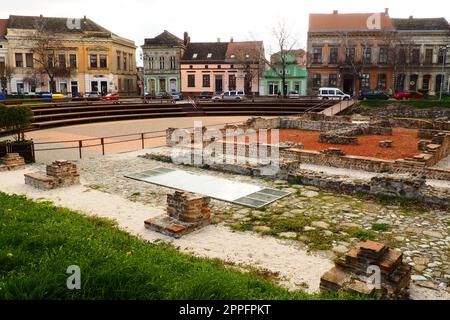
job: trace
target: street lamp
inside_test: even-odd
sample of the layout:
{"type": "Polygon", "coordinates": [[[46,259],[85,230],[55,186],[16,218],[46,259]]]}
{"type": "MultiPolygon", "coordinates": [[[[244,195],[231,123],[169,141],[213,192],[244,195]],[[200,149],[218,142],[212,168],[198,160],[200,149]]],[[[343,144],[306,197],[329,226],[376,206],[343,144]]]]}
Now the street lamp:
{"type": "Polygon", "coordinates": [[[445,76],[445,65],[446,61],[447,51],[450,47],[450,45],[446,45],[445,47],[441,47],[440,49],[442,52],[442,69],[441,82],[440,95],[439,100],[442,100],[442,94],[444,82],[445,76]]]}

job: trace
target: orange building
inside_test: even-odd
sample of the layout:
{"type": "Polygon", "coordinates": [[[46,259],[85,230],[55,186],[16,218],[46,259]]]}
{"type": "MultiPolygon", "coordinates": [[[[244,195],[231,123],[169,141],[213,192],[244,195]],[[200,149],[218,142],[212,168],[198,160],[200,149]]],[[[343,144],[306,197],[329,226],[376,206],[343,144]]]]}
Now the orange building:
{"type": "Polygon", "coordinates": [[[340,14],[336,11],[331,14],[311,14],[309,18],[308,47],[308,83],[309,93],[313,94],[321,87],[336,87],[349,94],[356,95],[360,89],[377,89],[387,91],[393,91],[393,74],[392,67],[389,62],[389,49],[386,45],[387,41],[395,34],[395,29],[389,16],[388,10],[383,13],[340,14]]]}

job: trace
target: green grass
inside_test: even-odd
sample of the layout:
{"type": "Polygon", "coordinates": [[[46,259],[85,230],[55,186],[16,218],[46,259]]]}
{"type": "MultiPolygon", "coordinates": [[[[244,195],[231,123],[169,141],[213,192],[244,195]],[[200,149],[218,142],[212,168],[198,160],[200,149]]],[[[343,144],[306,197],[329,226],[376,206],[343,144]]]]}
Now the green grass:
{"type": "Polygon", "coordinates": [[[372,226],[372,230],[377,231],[385,232],[389,230],[390,228],[391,227],[387,224],[373,224],[372,226]]]}
{"type": "MultiPolygon", "coordinates": [[[[0,299],[336,299],[337,296],[312,295],[301,292],[290,292],[266,280],[254,273],[242,273],[230,267],[226,268],[221,262],[197,258],[181,253],[166,244],[151,244],[118,229],[112,221],[95,218],[90,218],[64,208],[59,208],[48,202],[34,202],[19,196],[11,196],[0,193],[0,299]],[[69,265],[78,265],[81,270],[82,290],[68,290],[66,286],[67,277],[66,270],[69,265]]],[[[341,296],[343,300],[354,296],[341,296]]]]}

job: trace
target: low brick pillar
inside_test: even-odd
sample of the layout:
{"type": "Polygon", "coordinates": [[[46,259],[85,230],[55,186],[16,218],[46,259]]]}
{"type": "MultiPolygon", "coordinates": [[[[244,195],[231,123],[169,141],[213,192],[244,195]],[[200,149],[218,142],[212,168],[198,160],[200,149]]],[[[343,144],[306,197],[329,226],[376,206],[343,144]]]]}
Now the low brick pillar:
{"type": "Polygon", "coordinates": [[[177,191],[173,194],[167,195],[167,215],[162,216],[148,220],[144,222],[146,228],[155,231],[177,238],[206,226],[210,224],[210,218],[211,214],[210,203],[211,199],[209,197],[205,197],[182,191],[177,191]]]}
{"type": "Polygon", "coordinates": [[[403,262],[403,253],[393,250],[382,244],[371,241],[366,242],[361,243],[355,248],[351,250],[342,258],[336,261],[335,266],[321,277],[320,286],[320,291],[333,293],[348,292],[370,296],[393,297],[403,297],[408,296],[407,290],[410,284],[412,267],[403,262]],[[373,276],[376,269],[380,270],[379,277],[380,281],[379,286],[372,282],[366,281],[369,277],[373,276]]]}
{"type": "Polygon", "coordinates": [[[22,157],[17,153],[9,153],[5,155],[6,156],[0,158],[0,172],[3,171],[7,171],[23,169],[26,165],[24,158],[22,157]]]}
{"type": "Polygon", "coordinates": [[[381,141],[379,142],[379,146],[383,148],[392,148],[393,146],[393,141],[387,140],[385,141],[381,141]]]}
{"type": "Polygon", "coordinates": [[[46,172],[37,172],[33,173],[25,174],[25,184],[43,190],[48,190],[75,185],[79,183],[79,174],[77,173],[77,169],[76,164],[65,160],[59,160],[54,162],[46,167],[46,172]]]}

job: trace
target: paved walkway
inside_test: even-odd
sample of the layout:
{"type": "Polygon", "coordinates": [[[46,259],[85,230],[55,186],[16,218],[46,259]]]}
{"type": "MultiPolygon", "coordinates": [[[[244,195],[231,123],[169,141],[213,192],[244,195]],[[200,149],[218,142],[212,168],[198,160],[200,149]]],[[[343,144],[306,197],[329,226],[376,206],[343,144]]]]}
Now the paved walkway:
{"type": "MultiPolygon", "coordinates": [[[[202,121],[204,125],[208,126],[228,123],[243,122],[250,118],[249,116],[229,117],[191,117],[137,120],[108,122],[61,127],[31,132],[27,133],[27,138],[31,138],[37,143],[36,150],[59,148],[73,148],[49,151],[36,151],[36,158],[37,162],[47,163],[56,159],[79,160],[78,140],[98,138],[83,144],[82,155],[84,157],[99,156],[102,152],[100,138],[113,136],[133,134],[132,136],[126,137],[105,139],[104,143],[111,143],[105,146],[105,154],[118,153],[142,149],[142,145],[140,133],[145,132],[162,131],[170,127],[178,128],[193,127],[195,121],[202,121]],[[51,141],[73,141],[55,144],[45,144],[51,141]],[[120,142],[126,140],[135,140],[134,141],[120,142]]],[[[155,147],[165,145],[165,132],[160,132],[146,135],[145,146],[147,148],[155,147]]]]}

